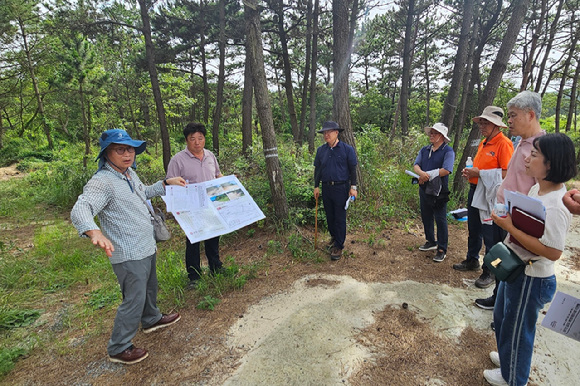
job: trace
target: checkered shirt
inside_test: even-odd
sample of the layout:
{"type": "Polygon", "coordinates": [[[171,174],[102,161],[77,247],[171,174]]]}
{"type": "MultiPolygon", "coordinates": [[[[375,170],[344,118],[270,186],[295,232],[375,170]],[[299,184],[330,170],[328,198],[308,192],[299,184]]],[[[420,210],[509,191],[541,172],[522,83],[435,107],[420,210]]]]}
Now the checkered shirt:
{"type": "Polygon", "coordinates": [[[165,189],[162,180],[150,186],[144,186],[133,169],[128,170],[130,181],[121,173],[117,172],[110,165],[105,164],[101,170],[94,174],[84,187],[83,192],[78,198],[71,212],[71,220],[81,237],[87,231],[100,229],[103,233],[112,243],[115,249],[110,260],[111,264],[116,264],[131,260],[138,260],[143,259],[155,253],[157,249],[151,219],[151,215],[141,198],[148,199],[157,196],[165,195],[165,189]],[[101,228],[97,226],[94,217],[98,217],[101,228]]]}

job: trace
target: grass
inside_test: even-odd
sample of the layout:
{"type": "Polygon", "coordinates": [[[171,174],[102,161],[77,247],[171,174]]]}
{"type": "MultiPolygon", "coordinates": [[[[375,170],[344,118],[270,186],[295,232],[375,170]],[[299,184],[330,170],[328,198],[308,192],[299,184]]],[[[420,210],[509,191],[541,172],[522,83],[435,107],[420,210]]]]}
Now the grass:
{"type": "MultiPolygon", "coordinates": [[[[104,253],[79,236],[65,219],[85,183],[94,171],[94,165],[87,169],[81,167],[80,156],[83,152],[75,144],[41,158],[28,159],[19,165],[28,176],[0,183],[0,281],[0,319],[5,321],[0,328],[0,377],[11,369],[19,357],[33,350],[54,350],[58,353],[70,350],[66,343],[69,337],[90,337],[108,333],[108,321],[121,300],[116,278],[104,253]]],[[[263,259],[242,265],[229,255],[224,261],[224,269],[213,276],[205,271],[193,294],[187,290],[188,280],[183,261],[184,243],[180,236],[158,244],[157,271],[159,285],[158,304],[162,310],[183,308],[192,300],[199,308],[213,310],[229,292],[238,290],[261,272],[268,272],[268,261],[289,253],[296,262],[321,263],[327,260],[294,226],[313,226],[315,201],[312,192],[313,154],[309,154],[306,147],[297,152],[292,141],[280,142],[280,157],[291,216],[286,222],[271,221],[273,210],[260,140],[256,140],[250,158],[239,157],[239,152],[226,150],[229,143],[225,142],[220,164],[224,172],[238,172],[245,187],[268,217],[244,231],[234,232],[221,238],[222,244],[235,242],[242,235],[253,239],[258,229],[271,233],[272,237],[266,244],[256,246],[263,252],[263,259]]],[[[395,219],[394,224],[411,224],[417,217],[418,189],[403,172],[410,167],[422,142],[415,137],[403,144],[396,142],[390,143],[385,135],[374,127],[356,134],[363,182],[356,202],[349,208],[348,225],[350,230],[366,230],[369,245],[381,246],[379,232],[395,219]]],[[[139,174],[144,183],[152,183],[164,175],[160,154],[142,154],[139,158],[139,174]]],[[[319,205],[319,233],[324,230],[326,221],[323,208],[319,205]]],[[[169,222],[173,235],[182,234],[177,224],[169,222]]],[[[241,142],[232,137],[232,146],[241,142]]]]}

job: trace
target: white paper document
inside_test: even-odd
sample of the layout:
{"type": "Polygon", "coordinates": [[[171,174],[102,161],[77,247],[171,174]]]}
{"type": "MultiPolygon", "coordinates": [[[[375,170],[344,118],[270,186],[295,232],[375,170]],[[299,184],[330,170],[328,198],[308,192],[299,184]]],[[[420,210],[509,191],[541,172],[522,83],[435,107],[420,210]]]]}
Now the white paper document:
{"type": "Polygon", "coordinates": [[[507,190],[504,191],[505,203],[509,209],[511,214],[513,207],[517,207],[522,210],[532,215],[541,220],[545,220],[545,208],[542,202],[536,198],[530,197],[521,193],[507,190]]]}
{"type": "Polygon", "coordinates": [[[166,187],[166,195],[162,197],[167,206],[167,211],[172,213],[192,244],[234,231],[264,218],[265,216],[253,199],[235,176],[231,175],[197,184],[189,184],[184,187],[172,185],[166,187]]]}
{"type": "Polygon", "coordinates": [[[580,299],[574,297],[570,295],[557,291],[548,311],[542,322],[542,326],[562,334],[575,340],[580,341],[580,299]]]}
{"type": "Polygon", "coordinates": [[[407,170],[405,170],[405,173],[410,176],[415,178],[419,178],[421,177],[417,174],[411,171],[407,170]]]}

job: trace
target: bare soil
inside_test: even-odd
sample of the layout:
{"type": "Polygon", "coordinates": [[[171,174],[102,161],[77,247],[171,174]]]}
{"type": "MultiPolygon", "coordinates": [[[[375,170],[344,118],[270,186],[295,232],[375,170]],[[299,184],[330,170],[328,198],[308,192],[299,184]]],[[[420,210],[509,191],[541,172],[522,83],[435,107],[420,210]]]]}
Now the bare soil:
{"type": "MultiPolygon", "coordinates": [[[[136,346],[146,348],[151,355],[140,364],[125,366],[108,362],[105,351],[115,312],[105,316],[103,325],[94,326],[94,333],[71,338],[60,347],[42,347],[18,362],[16,368],[0,383],[6,385],[155,385],[168,384],[191,385],[337,385],[485,385],[482,375],[483,370],[492,367],[487,354],[495,348],[495,338],[489,326],[493,315],[473,306],[474,297],[487,297],[491,290],[474,289],[473,282],[481,272],[456,272],[451,264],[461,261],[466,254],[467,236],[466,225],[454,222],[449,225],[450,247],[446,261],[439,263],[432,262],[433,252],[420,252],[417,247],[424,242],[421,227],[415,226],[410,229],[387,228],[378,233],[349,232],[344,256],[337,262],[330,261],[320,247],[324,262],[294,260],[288,250],[278,255],[265,254],[269,241],[277,239],[276,234],[257,228],[252,238],[244,231],[229,239],[221,249],[222,256],[232,255],[239,265],[265,260],[268,265],[240,290],[226,294],[213,311],[195,309],[198,299],[193,292],[185,308],[179,310],[183,319],[169,328],[147,335],[139,332],[134,340],[136,346]],[[370,302],[365,311],[351,309],[352,304],[370,302]],[[359,312],[358,320],[349,327],[346,316],[359,312]],[[322,345],[336,337],[338,346],[322,345]],[[462,318],[472,318],[476,326],[465,324],[462,318]],[[256,365],[259,354],[265,364],[261,367],[256,365]],[[443,325],[450,317],[454,317],[452,326],[443,325]],[[316,375],[332,373],[321,381],[316,375]],[[435,305],[432,311],[425,310],[430,303],[435,305]],[[295,314],[284,311],[296,307],[295,314]],[[250,379],[248,369],[257,374],[250,379]],[[330,307],[323,307],[330,301],[336,302],[330,307]],[[286,299],[287,303],[278,303],[277,299],[286,299]],[[440,299],[450,297],[449,303],[440,299]]],[[[535,381],[545,379],[544,370],[533,367],[531,385],[556,384],[535,381]]],[[[298,233],[313,241],[313,229],[301,228],[298,233]]],[[[63,299],[63,306],[73,303],[74,299],[63,299]]]]}

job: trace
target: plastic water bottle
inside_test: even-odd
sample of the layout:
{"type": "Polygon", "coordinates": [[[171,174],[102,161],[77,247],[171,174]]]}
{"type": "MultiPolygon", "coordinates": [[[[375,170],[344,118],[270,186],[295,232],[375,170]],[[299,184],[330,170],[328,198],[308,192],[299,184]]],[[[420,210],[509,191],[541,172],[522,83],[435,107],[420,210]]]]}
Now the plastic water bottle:
{"type": "Polygon", "coordinates": [[[508,207],[504,204],[500,203],[496,203],[494,209],[495,214],[500,217],[507,217],[508,209],[508,207]]]}
{"type": "Polygon", "coordinates": [[[468,157],[466,161],[465,167],[468,168],[472,168],[473,166],[473,161],[471,157],[468,157]]]}

